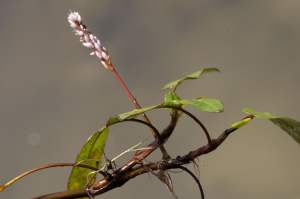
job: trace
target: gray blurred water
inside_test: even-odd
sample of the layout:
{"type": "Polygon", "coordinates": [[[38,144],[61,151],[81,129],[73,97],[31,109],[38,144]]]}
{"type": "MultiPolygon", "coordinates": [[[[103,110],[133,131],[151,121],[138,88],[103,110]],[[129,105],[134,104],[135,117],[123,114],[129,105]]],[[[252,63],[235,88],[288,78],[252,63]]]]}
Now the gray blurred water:
{"type": "MultiPolygon", "coordinates": [[[[217,67],[226,75],[218,73],[205,74],[198,80],[185,82],[176,90],[182,99],[198,98],[205,94],[207,98],[218,99],[224,103],[225,109],[221,114],[204,113],[192,107],[186,107],[201,120],[214,138],[231,125],[246,116],[241,110],[246,107],[280,116],[290,117],[299,121],[300,49],[300,0],[251,1],[241,0],[178,1],[174,0],[130,1],[113,0],[91,1],[41,1],[35,0],[17,1],[1,1],[0,11],[0,57],[1,61],[0,70],[0,182],[4,184],[25,171],[51,163],[74,162],[78,152],[91,134],[104,126],[109,117],[134,109],[133,105],[112,74],[104,68],[96,57],[89,56],[90,51],[81,44],[70,28],[67,19],[69,9],[80,13],[88,29],[99,38],[110,54],[114,66],[142,107],[152,106],[163,102],[166,91],[159,91],[165,84],[205,68],[217,67]]],[[[200,166],[200,179],[207,199],[300,198],[299,186],[300,146],[284,132],[267,120],[254,119],[251,123],[234,133],[215,151],[199,158],[206,166],[200,166]]],[[[20,180],[0,193],[0,198],[27,198],[65,190],[71,168],[53,168],[34,173],[20,180]]],[[[123,186],[96,198],[173,198],[165,186],[152,176],[153,185],[146,174],[132,180],[123,186]]],[[[154,139],[147,128],[132,124],[121,124],[111,128],[105,151],[108,157],[112,158],[146,138],[148,143],[154,139]]],[[[206,143],[204,134],[194,122],[185,116],[165,146],[172,157],[185,154],[200,147],[206,143]]],[[[184,173],[172,174],[175,192],[179,198],[200,198],[199,190],[191,177],[184,173]]],[[[147,114],[152,123],[162,130],[169,121],[168,111],[158,110],[147,114]]],[[[134,154],[129,154],[116,161],[120,167],[134,154]]],[[[161,156],[159,150],[149,157],[149,161],[157,161],[161,156]]]]}

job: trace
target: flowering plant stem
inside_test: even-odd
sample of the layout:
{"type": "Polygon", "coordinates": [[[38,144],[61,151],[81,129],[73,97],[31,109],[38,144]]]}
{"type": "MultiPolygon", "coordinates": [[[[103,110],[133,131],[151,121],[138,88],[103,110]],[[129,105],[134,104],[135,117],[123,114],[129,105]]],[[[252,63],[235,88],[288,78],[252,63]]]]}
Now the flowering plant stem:
{"type": "MultiPolygon", "coordinates": [[[[133,96],[125,84],[122,80],[120,76],[118,74],[112,64],[110,63],[107,68],[113,73],[124,89],[126,93],[127,93],[131,100],[134,104],[137,109],[141,109],[141,108],[137,101],[133,96]]],[[[163,157],[165,159],[170,158],[170,157],[164,147],[165,146],[160,146],[160,150],[162,151],[163,157]]],[[[147,123],[151,124],[150,120],[148,118],[144,112],[142,115],[142,116],[147,123]]],[[[155,139],[156,138],[157,138],[156,134],[153,129],[150,128],[152,133],[155,139]]]]}

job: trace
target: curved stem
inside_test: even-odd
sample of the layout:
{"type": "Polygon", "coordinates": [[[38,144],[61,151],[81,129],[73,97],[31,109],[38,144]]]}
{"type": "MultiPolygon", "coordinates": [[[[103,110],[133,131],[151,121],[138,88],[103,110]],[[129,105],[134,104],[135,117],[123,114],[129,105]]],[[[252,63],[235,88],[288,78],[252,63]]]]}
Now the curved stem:
{"type": "Polygon", "coordinates": [[[201,194],[201,198],[204,199],[204,193],[201,185],[199,180],[197,178],[191,171],[186,168],[182,166],[178,165],[177,167],[185,171],[191,175],[193,177],[197,184],[199,188],[201,194]]]}
{"type": "Polygon", "coordinates": [[[158,144],[156,145],[160,145],[162,141],[161,138],[161,136],[158,130],[151,124],[141,120],[137,119],[126,119],[120,122],[127,121],[131,121],[140,123],[145,125],[149,127],[153,130],[154,133],[155,131],[155,136],[158,140],[158,144]]]}
{"type": "Polygon", "coordinates": [[[141,120],[137,119],[125,119],[120,121],[119,121],[112,124],[113,125],[121,122],[125,122],[128,121],[140,123],[145,125],[151,128],[151,129],[155,134],[155,139],[156,137],[158,144],[156,145],[160,145],[161,143],[161,136],[158,130],[151,124],[141,120]]]}
{"type": "Polygon", "coordinates": [[[183,109],[178,107],[166,106],[164,107],[160,107],[163,108],[170,108],[178,110],[186,114],[192,118],[192,120],[193,118],[195,122],[199,124],[205,133],[206,136],[208,141],[209,146],[213,145],[212,144],[212,142],[209,134],[207,130],[204,125],[200,122],[201,121],[194,116],[194,115],[187,111],[183,109]]]}
{"type": "MultiPolygon", "coordinates": [[[[127,171],[131,169],[134,165],[136,165],[138,161],[144,158],[145,158],[152,153],[155,149],[150,149],[141,152],[137,154],[136,154],[134,158],[124,165],[117,171],[117,175],[119,175],[123,174],[127,171]]],[[[162,138],[162,142],[163,144],[164,140],[168,138],[172,133],[175,127],[178,120],[176,119],[178,118],[171,117],[171,120],[168,126],[164,129],[160,135],[169,135],[167,136],[161,136],[162,138]]],[[[153,146],[157,145],[156,140],[149,145],[147,146],[153,146]]]]}
{"type": "MultiPolygon", "coordinates": [[[[161,161],[151,164],[147,164],[147,168],[154,170],[156,170],[163,166],[164,169],[169,169],[178,168],[179,165],[188,164],[192,162],[195,158],[204,154],[207,154],[218,148],[229,135],[227,134],[228,128],[216,139],[212,140],[212,147],[208,147],[208,145],[200,147],[200,148],[185,155],[172,160],[161,161]]],[[[91,191],[98,192],[94,196],[102,194],[115,188],[123,186],[127,182],[137,176],[147,172],[142,166],[137,168],[131,169],[136,164],[137,160],[132,160],[123,166],[119,171],[122,171],[118,174],[125,174],[119,177],[114,182],[109,185],[105,178],[98,182],[94,183],[90,189],[91,191]]],[[[51,194],[37,197],[32,199],[61,199],[87,197],[87,192],[86,188],[82,189],[74,190],[51,194]]],[[[164,131],[169,131],[171,128],[171,132],[176,123],[175,119],[164,131]]],[[[196,175],[194,178],[196,181],[196,175]]]]}
{"type": "MultiPolygon", "coordinates": [[[[56,164],[52,164],[39,167],[26,172],[20,175],[7,183],[3,186],[0,186],[0,192],[2,191],[10,185],[16,181],[27,175],[40,170],[52,167],[56,167],[71,166],[81,167],[89,169],[96,171],[98,171],[98,169],[90,166],[78,164],[72,163],[58,163],[56,164]]],[[[100,171],[99,171],[104,177],[106,176],[104,172],[100,171]]]]}

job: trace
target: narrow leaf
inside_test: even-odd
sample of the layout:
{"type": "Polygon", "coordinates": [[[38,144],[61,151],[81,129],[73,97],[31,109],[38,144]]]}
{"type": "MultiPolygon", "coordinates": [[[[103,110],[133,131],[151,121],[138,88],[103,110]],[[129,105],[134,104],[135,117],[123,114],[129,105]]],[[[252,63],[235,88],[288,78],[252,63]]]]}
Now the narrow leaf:
{"type": "Polygon", "coordinates": [[[116,117],[110,118],[106,125],[107,126],[109,126],[125,119],[130,119],[135,118],[143,113],[154,109],[168,107],[181,107],[187,105],[192,105],[196,107],[201,110],[208,112],[215,112],[219,113],[223,111],[223,105],[220,101],[213,99],[196,99],[194,100],[180,100],[168,101],[162,104],[145,108],[141,109],[136,109],[132,111],[125,113],[117,115],[116,117]]]}
{"type": "Polygon", "coordinates": [[[270,113],[264,113],[258,112],[248,108],[244,108],[243,111],[243,112],[254,115],[255,116],[261,118],[270,119],[275,118],[279,118],[279,117],[271,115],[270,113]]]}
{"type": "MultiPolygon", "coordinates": [[[[77,163],[83,160],[92,159],[99,159],[99,161],[87,161],[81,164],[89,165],[90,166],[98,168],[101,164],[101,157],[102,159],[103,152],[100,148],[100,147],[104,150],[106,140],[108,135],[109,129],[105,126],[99,131],[93,134],[87,141],[81,150],[77,157],[76,162],[77,163]]],[[[73,167],[73,169],[70,176],[68,184],[68,190],[73,190],[83,188],[87,185],[87,176],[91,171],[91,170],[79,167],[73,167]]],[[[92,183],[94,182],[93,180],[92,183]]]]}
{"type": "Polygon", "coordinates": [[[169,88],[173,88],[175,87],[174,91],[183,81],[191,79],[195,79],[199,78],[201,74],[217,71],[220,72],[218,69],[214,68],[206,68],[208,69],[204,69],[192,74],[185,77],[177,80],[175,81],[173,81],[165,85],[161,90],[164,90],[169,88]]]}
{"type": "Polygon", "coordinates": [[[244,108],[243,110],[245,113],[252,114],[257,117],[262,118],[268,119],[290,135],[290,136],[300,144],[300,122],[297,121],[286,117],[282,117],[274,116],[269,113],[261,113],[248,108],[244,108]]]}

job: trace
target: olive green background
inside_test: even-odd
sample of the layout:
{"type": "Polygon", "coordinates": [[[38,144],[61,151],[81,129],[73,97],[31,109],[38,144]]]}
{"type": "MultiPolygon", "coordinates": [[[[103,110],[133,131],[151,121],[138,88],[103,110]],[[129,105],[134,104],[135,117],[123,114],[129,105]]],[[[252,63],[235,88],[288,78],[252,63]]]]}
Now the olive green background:
{"type": "MultiPolygon", "coordinates": [[[[79,42],[79,37],[75,36],[67,20],[69,9],[80,13],[87,28],[96,35],[107,49],[116,69],[142,107],[152,106],[163,102],[166,91],[159,91],[165,84],[205,68],[216,67],[224,73],[206,73],[198,80],[184,82],[176,91],[183,100],[204,96],[222,101],[225,107],[224,112],[220,114],[202,112],[193,107],[186,107],[204,123],[214,139],[231,125],[246,116],[241,110],[246,107],[259,111],[300,120],[299,106],[300,66],[300,0],[200,0],[194,1],[152,0],[128,1],[124,0],[72,1],[21,0],[0,2],[0,61],[0,182],[4,184],[25,171],[48,164],[74,162],[79,151],[90,135],[105,125],[109,117],[132,110],[134,106],[111,72],[104,68],[97,57],[89,55],[90,51],[79,42]],[[36,145],[31,144],[31,135],[40,135],[40,142],[36,145]]],[[[280,199],[300,199],[300,146],[284,132],[269,121],[257,118],[234,133],[215,151],[198,159],[206,165],[200,167],[200,178],[207,199],[280,199]]],[[[12,199],[27,198],[66,190],[70,168],[59,167],[36,172],[20,180],[0,193],[0,198],[12,199]]],[[[172,198],[166,187],[151,175],[152,182],[146,174],[129,181],[123,186],[96,198],[120,198],[124,199],[143,198],[172,198]]],[[[112,126],[105,151],[110,159],[148,137],[146,144],[153,140],[150,130],[142,125],[126,123],[112,126]]],[[[183,155],[206,144],[204,133],[191,119],[184,116],[165,147],[172,157],[183,155]]],[[[190,176],[183,172],[176,174],[170,173],[173,180],[175,192],[179,198],[200,198],[199,190],[190,176]]],[[[169,122],[168,110],[155,110],[148,114],[151,121],[161,131],[169,122]]],[[[134,155],[130,153],[116,161],[117,165],[121,166],[134,155]]],[[[158,161],[162,155],[158,151],[149,156],[148,161],[158,161]]],[[[188,169],[195,171],[191,164],[188,169]]]]}

